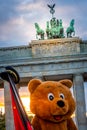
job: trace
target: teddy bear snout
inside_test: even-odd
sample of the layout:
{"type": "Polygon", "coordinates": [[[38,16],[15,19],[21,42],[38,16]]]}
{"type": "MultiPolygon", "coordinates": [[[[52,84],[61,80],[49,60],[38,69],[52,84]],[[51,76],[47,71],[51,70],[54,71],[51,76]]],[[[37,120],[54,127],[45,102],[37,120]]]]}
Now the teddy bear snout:
{"type": "Polygon", "coordinates": [[[64,107],[65,105],[64,101],[60,100],[58,102],[57,100],[57,105],[60,107],[64,107]]]}

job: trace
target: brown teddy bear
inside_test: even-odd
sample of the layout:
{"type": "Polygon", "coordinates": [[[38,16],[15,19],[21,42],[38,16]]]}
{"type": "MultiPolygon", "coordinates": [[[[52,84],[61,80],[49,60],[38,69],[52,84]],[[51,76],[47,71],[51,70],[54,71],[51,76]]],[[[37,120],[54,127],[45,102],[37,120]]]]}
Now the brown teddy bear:
{"type": "Polygon", "coordinates": [[[48,81],[42,82],[41,80],[37,79],[33,79],[29,82],[28,86],[30,94],[30,108],[32,112],[33,113],[35,114],[34,119],[33,117],[32,123],[34,130],[77,130],[77,129],[71,117],[75,109],[75,102],[70,91],[72,84],[71,80],[66,79],[64,80],[60,80],[59,82],[53,81],[48,81]]]}

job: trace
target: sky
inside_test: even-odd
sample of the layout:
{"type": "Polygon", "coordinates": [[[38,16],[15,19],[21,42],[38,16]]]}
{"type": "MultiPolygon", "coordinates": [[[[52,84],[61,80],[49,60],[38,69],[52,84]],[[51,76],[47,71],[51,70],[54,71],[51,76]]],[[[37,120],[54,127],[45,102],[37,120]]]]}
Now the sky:
{"type": "Polygon", "coordinates": [[[54,16],[58,19],[62,19],[63,23],[63,26],[66,31],[67,26],[68,27],[71,20],[71,19],[75,19],[75,29],[76,35],[74,35],[83,39],[81,40],[87,40],[87,0],[0,0],[0,47],[18,46],[23,45],[28,45],[31,41],[36,39],[36,32],[34,24],[36,21],[40,26],[41,28],[46,29],[46,21],[49,21],[51,18],[52,17],[49,11],[50,11],[47,5],[48,4],[52,5],[53,4],[55,3],[56,4],[55,8],[55,12],[54,16]]]}

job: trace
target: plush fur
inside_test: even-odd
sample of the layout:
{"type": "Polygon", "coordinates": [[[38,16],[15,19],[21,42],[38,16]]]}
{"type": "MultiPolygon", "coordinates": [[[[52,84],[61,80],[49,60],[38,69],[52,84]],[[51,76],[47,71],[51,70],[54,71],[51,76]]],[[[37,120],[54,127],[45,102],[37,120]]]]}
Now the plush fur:
{"type": "Polygon", "coordinates": [[[69,79],[61,80],[58,82],[52,81],[48,81],[42,82],[41,80],[37,79],[33,79],[29,82],[28,86],[30,94],[30,108],[31,110],[35,115],[32,121],[32,124],[34,128],[34,130],[77,130],[77,129],[71,117],[75,109],[75,102],[72,95],[70,91],[71,85],[72,87],[72,83],[69,79]]]}

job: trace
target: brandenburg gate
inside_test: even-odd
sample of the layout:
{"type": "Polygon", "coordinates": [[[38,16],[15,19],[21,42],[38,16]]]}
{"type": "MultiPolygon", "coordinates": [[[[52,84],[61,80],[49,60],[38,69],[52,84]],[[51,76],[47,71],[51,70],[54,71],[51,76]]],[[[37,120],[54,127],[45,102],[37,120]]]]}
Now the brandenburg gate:
{"type": "MultiPolygon", "coordinates": [[[[28,45],[30,46],[22,46],[12,47],[0,48],[0,70],[1,72],[4,71],[4,67],[9,66],[11,66],[15,68],[18,72],[20,76],[20,83],[16,86],[19,87],[26,86],[30,79],[35,78],[39,78],[43,80],[43,81],[50,80],[54,80],[58,81],[58,80],[67,78],[72,80],[73,81],[74,91],[74,98],[75,96],[77,106],[76,111],[76,120],[78,127],[79,130],[87,130],[86,107],[84,89],[84,81],[87,81],[87,42],[82,41],[80,38],[76,37],[72,38],[67,38],[61,39],[63,38],[51,40],[34,40],[28,45]]],[[[1,80],[0,81],[0,87],[4,87],[5,108],[6,118],[6,130],[14,130],[13,119],[12,113],[11,110],[11,101],[9,92],[8,83],[1,80]]]]}

